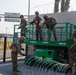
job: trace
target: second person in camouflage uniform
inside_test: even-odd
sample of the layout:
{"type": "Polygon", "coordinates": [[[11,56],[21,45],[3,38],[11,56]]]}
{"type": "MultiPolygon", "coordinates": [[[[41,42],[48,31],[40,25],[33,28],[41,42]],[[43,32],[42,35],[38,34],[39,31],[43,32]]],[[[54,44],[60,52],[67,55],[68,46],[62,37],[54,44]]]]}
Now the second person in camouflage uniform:
{"type": "Polygon", "coordinates": [[[20,18],[21,20],[20,25],[18,29],[21,29],[21,36],[22,36],[26,37],[26,33],[24,32],[26,32],[26,28],[27,22],[22,14],[21,16],[20,14],[20,18]]]}
{"type": "Polygon", "coordinates": [[[12,63],[13,73],[16,73],[20,71],[16,68],[18,67],[17,60],[18,53],[22,55],[23,56],[24,56],[26,55],[21,52],[22,47],[21,49],[21,43],[24,42],[25,38],[23,35],[18,41],[12,43],[10,47],[10,49],[12,49],[11,53],[12,63]]]}
{"type": "Polygon", "coordinates": [[[55,41],[57,41],[56,30],[54,26],[58,23],[57,22],[53,17],[49,17],[46,15],[43,16],[44,20],[44,23],[42,24],[46,25],[47,30],[48,28],[48,32],[49,38],[47,39],[51,38],[51,30],[53,33],[55,41]]]}
{"type": "Polygon", "coordinates": [[[39,12],[37,10],[35,13],[36,17],[34,18],[32,22],[29,23],[33,24],[33,22],[36,26],[36,40],[39,40],[39,34],[40,36],[40,40],[43,40],[42,35],[42,30],[40,25],[38,24],[40,24],[42,20],[39,16],[39,12]]]}
{"type": "Polygon", "coordinates": [[[69,64],[69,68],[72,69],[72,75],[76,75],[76,30],[74,30],[73,34],[73,38],[74,42],[72,46],[71,45],[70,53],[70,57],[69,64]]]}

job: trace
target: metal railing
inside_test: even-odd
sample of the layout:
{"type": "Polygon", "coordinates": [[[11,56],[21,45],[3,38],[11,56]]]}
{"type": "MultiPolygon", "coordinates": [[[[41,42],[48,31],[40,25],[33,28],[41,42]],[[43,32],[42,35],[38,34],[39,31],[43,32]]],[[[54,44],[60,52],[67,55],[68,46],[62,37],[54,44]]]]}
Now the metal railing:
{"type": "MultiPolygon", "coordinates": [[[[72,39],[72,32],[76,28],[76,26],[70,23],[66,22],[57,23],[57,25],[55,26],[55,29],[56,29],[56,36],[57,36],[57,41],[64,41],[65,42],[65,41],[70,41],[72,39]]],[[[31,39],[31,40],[36,40],[36,25],[33,24],[28,24],[26,27],[27,27],[27,30],[25,31],[25,34],[26,34],[26,38],[30,40],[31,39]]],[[[54,38],[53,38],[53,33],[51,32],[50,28],[49,28],[49,32],[47,32],[48,29],[46,28],[46,26],[43,27],[42,29],[42,36],[43,36],[43,39],[44,41],[48,41],[49,43],[50,41],[54,41],[54,38]],[[51,39],[50,39],[50,34],[51,34],[51,39]],[[48,38],[49,38],[49,39],[48,38]]],[[[17,29],[19,25],[14,25],[14,34],[17,34],[19,37],[21,33],[19,29],[17,29]]],[[[28,41],[26,40],[26,41],[28,41]]],[[[50,25],[50,24],[49,24],[50,25]]],[[[50,27],[50,26],[49,27],[50,27]]]]}

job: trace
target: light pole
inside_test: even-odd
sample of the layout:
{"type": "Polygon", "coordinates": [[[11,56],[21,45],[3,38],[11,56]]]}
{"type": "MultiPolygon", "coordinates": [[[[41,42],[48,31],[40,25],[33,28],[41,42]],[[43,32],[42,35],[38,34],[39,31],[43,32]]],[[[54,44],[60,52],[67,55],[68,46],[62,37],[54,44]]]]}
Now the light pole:
{"type": "Polygon", "coordinates": [[[5,31],[5,36],[7,36],[7,32],[8,28],[6,26],[5,31]]]}
{"type": "Polygon", "coordinates": [[[30,10],[30,0],[28,0],[28,18],[29,20],[30,10]]]}

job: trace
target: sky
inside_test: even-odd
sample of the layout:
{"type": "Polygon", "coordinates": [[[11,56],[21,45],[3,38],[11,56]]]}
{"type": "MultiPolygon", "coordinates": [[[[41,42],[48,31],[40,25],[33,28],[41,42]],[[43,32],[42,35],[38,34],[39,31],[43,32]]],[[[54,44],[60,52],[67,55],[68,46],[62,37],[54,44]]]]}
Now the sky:
{"type": "MultiPolygon", "coordinates": [[[[25,15],[28,15],[28,0],[0,0],[0,14],[4,14],[5,12],[18,13],[25,15]]],[[[34,14],[34,12],[38,10],[40,14],[49,13],[53,13],[54,1],[55,0],[30,0],[30,15],[33,14],[34,14]]],[[[15,24],[17,23],[9,22],[5,22],[3,17],[2,19],[1,17],[0,26],[0,33],[12,33],[13,35],[13,30],[14,24],[15,24]]],[[[69,11],[76,11],[76,0],[71,0],[70,5],[70,7],[69,11]]],[[[18,22],[17,24],[19,24],[18,22]]]]}

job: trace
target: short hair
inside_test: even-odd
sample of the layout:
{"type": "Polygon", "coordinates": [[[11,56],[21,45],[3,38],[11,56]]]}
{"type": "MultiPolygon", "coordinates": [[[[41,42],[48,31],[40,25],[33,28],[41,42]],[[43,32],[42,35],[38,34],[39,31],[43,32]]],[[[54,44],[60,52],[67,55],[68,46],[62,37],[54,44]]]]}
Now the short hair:
{"type": "Polygon", "coordinates": [[[36,10],[35,14],[39,14],[38,10],[37,12],[36,10]]]}
{"type": "Polygon", "coordinates": [[[20,18],[25,16],[21,15],[20,14],[20,18]]]}
{"type": "Polygon", "coordinates": [[[44,15],[43,18],[45,19],[49,16],[46,15],[44,15]]]}

